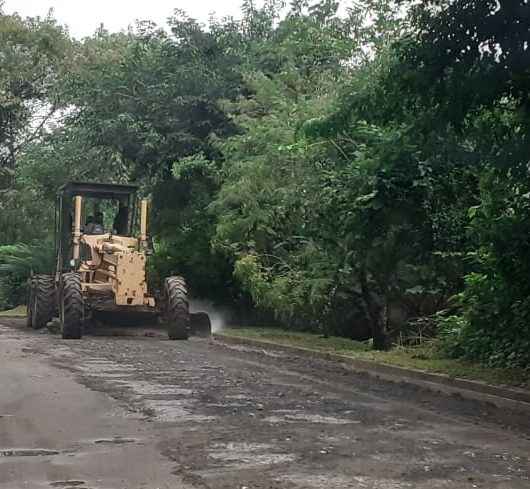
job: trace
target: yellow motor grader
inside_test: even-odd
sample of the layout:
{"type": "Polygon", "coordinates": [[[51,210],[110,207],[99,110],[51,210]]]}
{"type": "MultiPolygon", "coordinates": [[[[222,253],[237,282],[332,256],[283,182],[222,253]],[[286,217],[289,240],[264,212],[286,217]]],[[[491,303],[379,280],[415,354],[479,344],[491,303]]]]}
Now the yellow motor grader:
{"type": "Polygon", "coordinates": [[[58,313],[63,339],[78,339],[82,337],[84,325],[93,318],[109,316],[113,318],[154,315],[165,324],[170,339],[185,339],[194,332],[202,336],[209,335],[211,331],[210,321],[206,313],[190,314],[186,284],[183,277],[175,276],[165,278],[162,289],[157,293],[151,288],[146,276],[146,264],[151,251],[147,231],[148,203],[145,199],[139,202],[139,216],[137,216],[137,186],[129,185],[71,182],[61,187],[58,192],[55,213],[55,249],[57,258],[55,275],[35,275],[30,278],[27,312],[28,325],[36,329],[44,327],[58,313]]]}

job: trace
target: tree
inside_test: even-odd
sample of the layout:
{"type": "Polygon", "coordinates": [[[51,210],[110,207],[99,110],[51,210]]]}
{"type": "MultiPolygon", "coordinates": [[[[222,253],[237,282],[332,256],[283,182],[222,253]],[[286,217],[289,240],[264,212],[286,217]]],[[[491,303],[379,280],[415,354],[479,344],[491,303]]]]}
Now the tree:
{"type": "MultiPolygon", "coordinates": [[[[528,57],[524,34],[528,26],[525,2],[424,2],[413,9],[410,18],[410,34],[400,37],[391,45],[387,56],[382,51],[368,67],[365,78],[357,76],[339,103],[335,114],[313,127],[315,134],[328,137],[347,133],[360,119],[385,130],[407,135],[408,148],[398,144],[396,151],[405,150],[409,162],[389,159],[385,178],[400,171],[405,176],[398,188],[400,193],[411,185],[425,190],[422,207],[429,211],[412,226],[426,238],[418,250],[421,265],[433,269],[429,255],[479,257],[473,263],[474,271],[466,277],[467,288],[460,297],[465,320],[452,346],[453,352],[491,363],[521,365],[528,363],[525,347],[528,336],[524,321],[528,292],[515,270],[523,270],[527,259],[527,246],[516,239],[527,220],[526,196],[528,140],[528,57]],[[456,229],[447,221],[446,214],[461,223],[456,229]],[[421,162],[423,175],[414,174],[415,162],[421,162]],[[452,195],[462,195],[451,201],[447,196],[452,195]],[[439,206],[444,203],[448,212],[439,206]]],[[[399,201],[395,195],[385,206],[395,207],[399,201]]],[[[386,236],[389,228],[379,234],[383,243],[388,243],[386,236]]],[[[470,266],[459,267],[463,275],[470,266]]],[[[415,202],[409,193],[405,202],[415,202]]],[[[411,241],[410,229],[405,240],[411,241]]]]}
{"type": "Polygon", "coordinates": [[[44,226],[33,226],[42,215],[33,188],[22,183],[17,175],[20,170],[18,163],[23,153],[29,145],[40,140],[60,110],[64,107],[59,97],[59,86],[62,78],[69,69],[73,47],[65,30],[57,24],[52,17],[23,19],[17,15],[7,15],[2,13],[0,5],[0,57],[2,61],[0,68],[0,226],[2,230],[0,238],[0,245],[45,235],[47,231],[44,226]]]}
{"type": "Polygon", "coordinates": [[[306,120],[315,118],[327,111],[338,83],[350,70],[347,62],[358,54],[359,45],[351,41],[350,35],[356,28],[350,19],[340,19],[336,14],[336,5],[331,2],[318,3],[309,13],[300,4],[286,15],[266,41],[254,44],[255,61],[248,69],[247,82],[251,96],[231,105],[230,110],[243,133],[218,144],[224,156],[221,191],[211,207],[217,217],[217,230],[214,241],[216,247],[234,260],[235,274],[243,289],[249,292],[258,307],[274,312],[279,319],[293,326],[311,327],[326,332],[338,327],[345,334],[367,337],[358,324],[366,321],[365,312],[359,304],[360,293],[343,278],[345,248],[341,248],[340,238],[335,231],[325,234],[336,220],[326,202],[322,202],[323,185],[335,163],[337,149],[327,144],[315,145],[301,137],[301,128],[306,120]]]}
{"type": "Polygon", "coordinates": [[[0,69],[0,165],[4,175],[11,175],[8,180],[12,181],[17,155],[25,145],[40,136],[46,124],[60,107],[56,91],[60,77],[68,68],[68,55],[71,49],[71,45],[65,31],[56,23],[52,17],[23,19],[16,15],[5,15],[0,11],[0,50],[2,58],[0,69]]]}

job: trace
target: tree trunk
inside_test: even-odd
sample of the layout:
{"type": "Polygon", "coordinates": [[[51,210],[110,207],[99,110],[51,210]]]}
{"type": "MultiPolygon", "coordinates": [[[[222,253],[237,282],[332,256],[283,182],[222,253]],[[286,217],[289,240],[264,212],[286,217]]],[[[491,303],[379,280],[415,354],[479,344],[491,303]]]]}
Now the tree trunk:
{"type": "Polygon", "coordinates": [[[389,341],[388,337],[385,313],[377,303],[369,289],[366,269],[365,264],[363,264],[360,271],[360,283],[362,296],[372,325],[373,348],[376,350],[389,350],[389,341]]]}

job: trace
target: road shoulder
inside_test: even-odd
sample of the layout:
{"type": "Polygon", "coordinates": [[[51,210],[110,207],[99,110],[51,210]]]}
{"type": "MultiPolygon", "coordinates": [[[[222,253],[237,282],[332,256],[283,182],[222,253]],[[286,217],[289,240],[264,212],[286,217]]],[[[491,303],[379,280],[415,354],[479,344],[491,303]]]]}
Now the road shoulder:
{"type": "Polygon", "coordinates": [[[507,408],[518,412],[530,414],[530,391],[502,386],[496,386],[481,382],[467,379],[453,378],[447,375],[428,372],[400,367],[364,360],[353,358],[343,355],[277,343],[265,340],[216,333],[212,336],[214,341],[227,345],[240,345],[266,349],[274,349],[300,356],[317,358],[334,362],[348,369],[366,373],[377,378],[393,382],[406,383],[437,392],[441,392],[450,395],[458,395],[464,398],[494,405],[499,408],[507,408]]]}

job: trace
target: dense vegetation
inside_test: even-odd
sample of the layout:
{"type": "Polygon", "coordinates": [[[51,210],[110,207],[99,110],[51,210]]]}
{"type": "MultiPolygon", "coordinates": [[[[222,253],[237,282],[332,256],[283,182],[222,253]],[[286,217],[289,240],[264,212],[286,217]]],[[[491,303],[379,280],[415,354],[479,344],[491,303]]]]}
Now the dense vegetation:
{"type": "Polygon", "coordinates": [[[281,1],[268,0],[258,9],[251,0],[243,2],[241,19],[212,19],[207,27],[176,10],[165,30],[147,21],[124,33],[109,33],[102,28],[91,37],[77,42],[52,18],[23,19],[15,15],[0,15],[0,308],[23,300],[22,283],[44,247],[34,242],[50,239],[53,226],[53,198],[58,185],[70,179],[135,182],[152,198],[152,230],[157,250],[152,262],[155,277],[178,271],[186,275],[195,294],[257,310],[292,328],[316,330],[361,339],[372,338],[375,349],[386,349],[395,341],[415,342],[420,337],[437,337],[438,348],[446,355],[476,360],[492,366],[527,367],[530,363],[530,49],[530,6],[527,1],[465,0],[419,2],[364,0],[343,12],[336,1],[293,0],[287,8],[281,1]]]}

